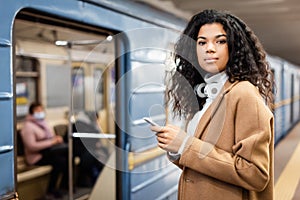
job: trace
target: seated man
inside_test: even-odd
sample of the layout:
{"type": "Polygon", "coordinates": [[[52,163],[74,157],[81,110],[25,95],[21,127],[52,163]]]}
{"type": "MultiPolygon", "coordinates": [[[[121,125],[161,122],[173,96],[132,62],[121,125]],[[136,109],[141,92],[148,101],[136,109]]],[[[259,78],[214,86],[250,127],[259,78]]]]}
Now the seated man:
{"type": "Polygon", "coordinates": [[[48,188],[48,194],[57,198],[62,196],[62,192],[58,189],[56,187],[59,176],[60,174],[64,175],[61,182],[63,183],[62,187],[67,188],[68,186],[68,149],[67,145],[63,143],[63,137],[55,135],[48,125],[45,120],[45,113],[43,107],[40,103],[32,103],[29,108],[29,113],[26,118],[24,125],[21,131],[21,135],[24,145],[25,158],[28,165],[51,165],[52,167],[51,176],[48,188]]]}

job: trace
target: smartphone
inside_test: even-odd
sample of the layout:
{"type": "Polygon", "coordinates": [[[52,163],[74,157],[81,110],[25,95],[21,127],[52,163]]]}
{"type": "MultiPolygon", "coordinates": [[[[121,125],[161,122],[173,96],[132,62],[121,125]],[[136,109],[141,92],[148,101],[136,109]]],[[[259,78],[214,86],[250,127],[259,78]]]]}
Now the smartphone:
{"type": "Polygon", "coordinates": [[[153,126],[161,126],[159,125],[155,122],[149,118],[147,117],[142,118],[148,123],[152,125],[153,126]]]}

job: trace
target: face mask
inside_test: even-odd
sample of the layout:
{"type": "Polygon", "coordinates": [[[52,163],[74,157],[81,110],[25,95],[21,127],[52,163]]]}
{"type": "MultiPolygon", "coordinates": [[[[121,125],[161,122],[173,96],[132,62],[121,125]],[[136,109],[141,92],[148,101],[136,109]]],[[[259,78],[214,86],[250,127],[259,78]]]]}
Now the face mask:
{"type": "Polygon", "coordinates": [[[35,112],[33,115],[34,118],[38,120],[43,120],[45,117],[45,113],[43,112],[35,112]]]}

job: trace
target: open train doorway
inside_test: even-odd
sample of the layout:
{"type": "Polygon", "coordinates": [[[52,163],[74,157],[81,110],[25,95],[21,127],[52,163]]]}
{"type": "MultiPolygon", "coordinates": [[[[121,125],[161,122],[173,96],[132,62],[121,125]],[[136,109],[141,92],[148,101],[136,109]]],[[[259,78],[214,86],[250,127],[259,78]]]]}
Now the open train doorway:
{"type": "Polygon", "coordinates": [[[19,134],[26,120],[30,104],[34,102],[41,102],[45,109],[47,122],[56,134],[62,136],[69,149],[69,173],[69,185],[65,195],[66,199],[88,198],[92,192],[95,184],[102,185],[107,194],[115,195],[115,170],[105,166],[110,159],[115,143],[115,100],[116,64],[115,60],[116,54],[116,42],[111,31],[79,24],[74,22],[49,16],[31,11],[25,10],[18,14],[14,24],[14,77],[16,121],[16,135],[18,143],[17,164],[17,190],[21,199],[30,199],[39,198],[46,194],[50,174],[51,166],[29,166],[24,155],[22,140],[19,134]],[[112,177],[108,180],[101,177],[112,177]]]}

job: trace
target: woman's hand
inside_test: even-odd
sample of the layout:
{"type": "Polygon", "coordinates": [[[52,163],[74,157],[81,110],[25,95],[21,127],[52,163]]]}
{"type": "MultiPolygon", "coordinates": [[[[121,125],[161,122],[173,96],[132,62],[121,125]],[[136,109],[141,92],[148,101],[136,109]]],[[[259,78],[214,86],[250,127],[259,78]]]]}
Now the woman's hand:
{"type": "Polygon", "coordinates": [[[52,140],[53,140],[53,145],[63,143],[63,138],[61,136],[57,135],[55,135],[52,140]]]}
{"type": "Polygon", "coordinates": [[[178,127],[170,124],[167,125],[162,127],[163,126],[151,126],[151,130],[158,133],[155,135],[157,136],[158,146],[162,149],[169,152],[176,153],[177,153],[186,135],[186,133],[178,127]]]}

